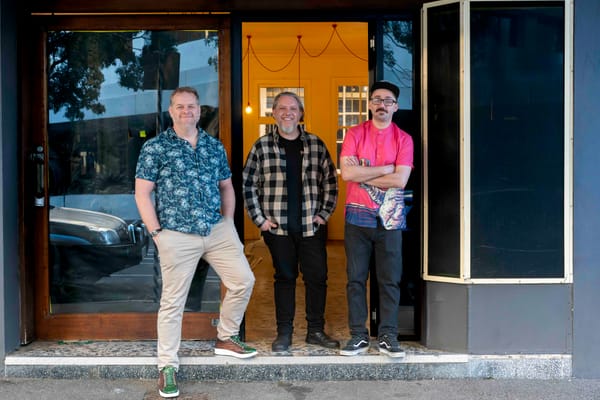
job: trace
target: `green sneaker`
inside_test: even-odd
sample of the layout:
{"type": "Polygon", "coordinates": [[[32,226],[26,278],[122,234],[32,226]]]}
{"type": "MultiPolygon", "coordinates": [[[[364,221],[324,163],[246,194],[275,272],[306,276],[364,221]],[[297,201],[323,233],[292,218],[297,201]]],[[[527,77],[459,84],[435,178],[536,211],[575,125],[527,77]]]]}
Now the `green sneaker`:
{"type": "Polygon", "coordinates": [[[179,391],[176,380],[176,369],[172,366],[166,366],[160,370],[159,374],[158,387],[159,395],[164,398],[170,398],[179,396],[179,391]]]}
{"type": "Polygon", "coordinates": [[[238,335],[232,336],[228,339],[223,341],[219,339],[217,339],[214,351],[216,355],[223,355],[232,356],[238,358],[248,358],[253,357],[257,355],[257,350],[253,348],[242,342],[238,335]]]}

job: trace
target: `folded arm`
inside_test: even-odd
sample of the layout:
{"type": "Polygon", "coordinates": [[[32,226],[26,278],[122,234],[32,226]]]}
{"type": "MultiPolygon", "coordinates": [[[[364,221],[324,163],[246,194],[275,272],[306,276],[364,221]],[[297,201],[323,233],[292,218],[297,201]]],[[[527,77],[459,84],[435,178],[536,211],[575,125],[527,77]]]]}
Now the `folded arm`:
{"type": "Polygon", "coordinates": [[[407,182],[411,172],[411,167],[402,165],[396,166],[392,164],[381,166],[366,166],[360,165],[358,158],[355,156],[346,156],[341,158],[341,165],[342,179],[353,182],[369,184],[381,188],[389,188],[391,187],[404,188],[407,182]]]}

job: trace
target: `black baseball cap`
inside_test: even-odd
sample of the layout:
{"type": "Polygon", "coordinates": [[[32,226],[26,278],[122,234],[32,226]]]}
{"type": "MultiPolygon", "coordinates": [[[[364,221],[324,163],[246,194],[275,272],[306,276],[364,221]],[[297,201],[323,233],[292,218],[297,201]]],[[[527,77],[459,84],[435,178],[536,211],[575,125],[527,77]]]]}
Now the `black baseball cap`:
{"type": "Polygon", "coordinates": [[[372,93],[376,90],[380,89],[384,89],[388,90],[393,93],[394,96],[397,100],[400,92],[400,89],[394,84],[388,81],[382,80],[384,81],[378,81],[373,84],[370,89],[370,93],[372,96],[372,93]]]}

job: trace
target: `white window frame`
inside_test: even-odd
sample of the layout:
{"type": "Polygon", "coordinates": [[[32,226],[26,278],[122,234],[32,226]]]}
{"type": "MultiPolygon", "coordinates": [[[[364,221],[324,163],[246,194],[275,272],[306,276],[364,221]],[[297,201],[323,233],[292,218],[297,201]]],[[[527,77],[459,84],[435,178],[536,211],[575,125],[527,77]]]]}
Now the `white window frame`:
{"type": "MultiPolygon", "coordinates": [[[[555,0],[564,3],[565,32],[564,43],[564,193],[564,272],[562,278],[488,278],[484,279],[471,277],[471,225],[470,214],[471,206],[470,159],[471,155],[470,138],[470,63],[466,61],[470,59],[470,3],[499,2],[523,3],[522,0],[442,0],[424,4],[421,13],[422,39],[421,48],[422,52],[421,79],[423,158],[424,177],[423,186],[423,280],[428,281],[468,284],[565,284],[573,282],[573,76],[573,1],[555,0]],[[459,51],[460,55],[460,141],[461,145],[460,158],[460,262],[459,277],[448,277],[429,274],[428,269],[428,203],[427,142],[428,138],[427,115],[428,104],[427,93],[427,13],[429,8],[459,3],[460,33],[459,51]]],[[[549,2],[544,0],[534,0],[527,3],[537,2],[549,2]]]]}

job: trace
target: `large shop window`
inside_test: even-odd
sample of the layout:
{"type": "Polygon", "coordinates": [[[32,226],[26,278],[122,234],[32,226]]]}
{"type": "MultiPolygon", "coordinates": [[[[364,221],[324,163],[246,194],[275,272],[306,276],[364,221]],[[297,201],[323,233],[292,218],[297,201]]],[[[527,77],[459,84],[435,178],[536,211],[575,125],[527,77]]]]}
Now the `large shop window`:
{"type": "Polygon", "coordinates": [[[424,112],[426,212],[426,278],[479,282],[554,281],[563,282],[569,279],[568,211],[569,207],[570,157],[569,124],[565,123],[569,110],[565,87],[569,86],[568,61],[565,45],[565,7],[563,2],[526,3],[510,1],[488,2],[438,2],[424,9],[423,39],[424,112]]]}
{"type": "MultiPolygon", "coordinates": [[[[219,136],[218,33],[213,30],[196,31],[130,31],[98,32],[50,31],[47,39],[48,75],[48,125],[50,206],[49,219],[49,289],[52,313],[133,312],[154,312],[158,309],[161,279],[157,253],[141,221],[134,200],[134,187],[136,163],[142,144],[171,125],[168,108],[172,91],[178,86],[192,86],[199,92],[202,114],[199,125],[211,135],[219,136]]],[[[220,304],[220,282],[213,270],[201,261],[192,285],[185,311],[218,312],[220,304]]]]}

